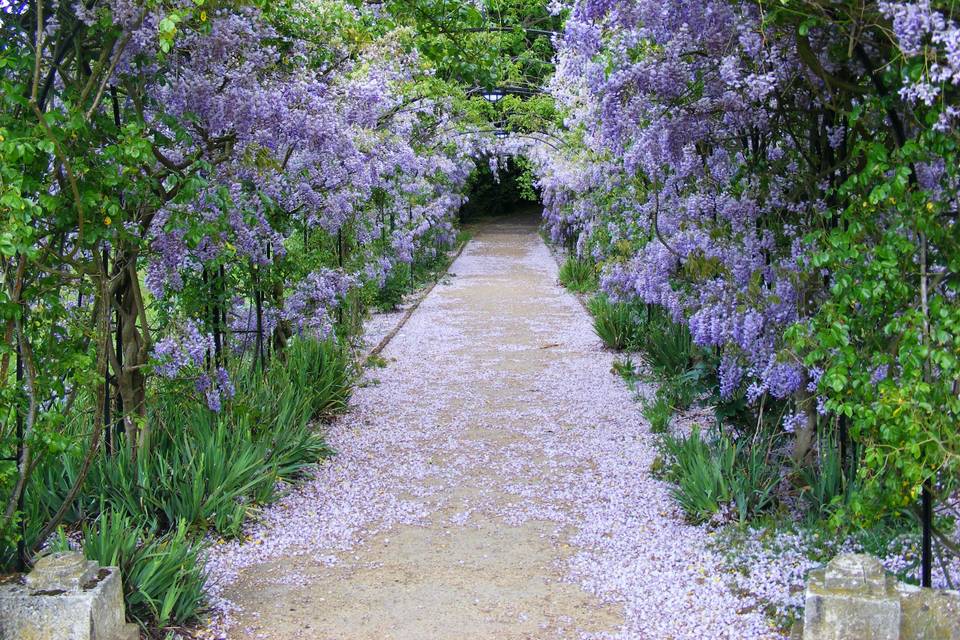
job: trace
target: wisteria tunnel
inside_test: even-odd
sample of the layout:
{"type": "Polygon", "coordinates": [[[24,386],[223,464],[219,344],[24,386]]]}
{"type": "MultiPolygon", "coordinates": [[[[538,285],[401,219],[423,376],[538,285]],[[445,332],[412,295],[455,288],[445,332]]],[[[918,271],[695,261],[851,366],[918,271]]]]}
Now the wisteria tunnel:
{"type": "Polygon", "coordinates": [[[960,201],[960,16],[948,0],[0,0],[0,639],[309,639],[956,640],[960,637],[960,201]]]}

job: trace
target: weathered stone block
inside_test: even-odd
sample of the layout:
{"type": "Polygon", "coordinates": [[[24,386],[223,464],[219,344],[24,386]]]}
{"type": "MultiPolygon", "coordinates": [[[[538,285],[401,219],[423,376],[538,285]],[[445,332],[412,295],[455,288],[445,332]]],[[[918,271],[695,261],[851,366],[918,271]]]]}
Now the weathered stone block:
{"type": "Polygon", "coordinates": [[[871,556],[859,554],[841,554],[835,558],[823,569],[811,571],[808,580],[805,604],[803,631],[803,640],[900,640],[901,606],[895,580],[887,576],[880,562],[871,556]]]}
{"type": "Polygon", "coordinates": [[[48,555],[39,561],[32,572],[20,581],[0,585],[0,638],[23,640],[135,640],[139,637],[136,625],[126,623],[119,570],[115,567],[100,568],[97,563],[85,560],[81,554],[74,552],[48,555]]]}
{"type": "Polygon", "coordinates": [[[897,586],[901,603],[901,640],[960,640],[960,593],[954,591],[934,590],[901,583],[897,586]]]}

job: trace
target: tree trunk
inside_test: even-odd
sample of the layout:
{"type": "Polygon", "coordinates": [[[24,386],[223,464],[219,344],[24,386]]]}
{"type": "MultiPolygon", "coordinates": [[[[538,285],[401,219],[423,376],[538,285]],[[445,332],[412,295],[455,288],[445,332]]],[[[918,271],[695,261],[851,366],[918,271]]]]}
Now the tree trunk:
{"type": "Polygon", "coordinates": [[[111,361],[114,371],[118,394],[122,402],[123,412],[122,416],[127,445],[133,448],[135,455],[149,448],[150,432],[146,409],[146,376],[144,372],[149,359],[149,330],[143,324],[146,318],[141,297],[136,264],[138,255],[135,250],[122,250],[116,261],[118,272],[115,276],[113,302],[119,314],[118,334],[120,350],[112,354],[111,361]]]}
{"type": "Polygon", "coordinates": [[[804,386],[796,392],[794,396],[798,409],[803,412],[804,422],[796,428],[792,459],[797,463],[804,461],[810,452],[816,431],[817,421],[816,402],[813,396],[804,386]]]}
{"type": "MultiPolygon", "coordinates": [[[[293,334],[293,330],[290,322],[282,318],[278,318],[272,337],[273,354],[283,359],[288,341],[293,334]]],[[[275,283],[271,290],[271,298],[275,309],[283,309],[284,297],[284,289],[282,283],[275,283]]]]}

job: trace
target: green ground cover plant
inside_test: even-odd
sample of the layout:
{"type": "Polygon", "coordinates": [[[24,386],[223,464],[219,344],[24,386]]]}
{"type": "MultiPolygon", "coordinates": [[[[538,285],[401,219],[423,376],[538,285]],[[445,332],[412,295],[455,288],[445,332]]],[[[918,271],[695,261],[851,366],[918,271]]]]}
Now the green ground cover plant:
{"type": "Polygon", "coordinates": [[[705,437],[698,426],[687,436],[666,435],[662,440],[670,465],[669,477],[677,484],[672,492],[689,519],[694,522],[705,522],[729,508],[740,523],[776,506],[776,490],[781,478],[770,443],[759,440],[752,442],[749,446],[736,443],[727,436],[705,437]]]}
{"type": "Polygon", "coordinates": [[[121,567],[129,615],[149,630],[194,623],[204,611],[204,576],[200,559],[207,536],[237,537],[258,508],[275,500],[285,484],[295,481],[332,452],[323,440],[322,423],[345,409],[355,380],[349,355],[334,341],[294,339],[282,361],[276,360],[266,373],[256,368],[235,372],[236,393],[217,413],[200,404],[184,404],[180,396],[169,393],[153,401],[151,417],[157,423],[150,451],[134,458],[131,448],[123,447],[97,459],[78,486],[84,453],[78,448],[41,461],[25,501],[30,523],[47,522],[56,508],[67,505],[60,529],[59,545],[64,547],[69,532],[90,559],[121,567]],[[80,491],[67,503],[69,490],[76,485],[80,491]]]}
{"type": "Polygon", "coordinates": [[[612,301],[606,295],[600,294],[590,299],[588,303],[588,308],[593,317],[594,331],[607,348],[618,351],[622,351],[630,348],[637,343],[641,336],[642,327],[635,308],[629,303],[612,301]]]}
{"type": "Polygon", "coordinates": [[[593,262],[587,259],[570,255],[560,267],[558,275],[561,285],[573,292],[582,294],[594,292],[597,288],[598,282],[596,268],[593,262]]]}

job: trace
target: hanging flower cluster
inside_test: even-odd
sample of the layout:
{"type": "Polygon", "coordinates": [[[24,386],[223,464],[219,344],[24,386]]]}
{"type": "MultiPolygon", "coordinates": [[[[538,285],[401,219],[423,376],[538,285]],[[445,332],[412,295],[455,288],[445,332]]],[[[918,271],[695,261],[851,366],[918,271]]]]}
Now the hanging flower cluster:
{"type": "MultiPolygon", "coordinates": [[[[150,250],[146,281],[152,295],[174,307],[184,299],[186,284],[204,277],[222,287],[227,280],[246,278],[257,292],[234,297],[230,322],[217,331],[236,330],[232,339],[240,351],[251,345],[257,333],[262,343],[281,331],[327,338],[333,328],[333,312],[353,289],[371,281],[381,284],[396,264],[413,261],[415,253],[449,245],[454,235],[451,219],[463,201],[461,191],[483,141],[458,131],[455,114],[444,98],[410,97],[423,73],[415,50],[390,34],[359,50],[344,42],[300,40],[278,32],[265,15],[253,9],[217,10],[206,16],[204,27],[180,34],[157,68],[159,42],[150,37],[159,20],[152,14],[124,23],[125,12],[114,6],[114,18],[129,26],[130,45],[119,66],[124,77],[144,80],[145,120],[165,141],[154,150],[162,164],[181,167],[200,183],[191,198],[168,201],[152,216],[144,234],[150,250]],[[336,238],[339,262],[316,269],[303,268],[318,258],[324,239],[336,238]],[[276,286],[265,296],[263,278],[272,270],[297,280],[276,286]],[[345,234],[356,258],[343,262],[345,234]],[[202,275],[219,268],[216,278],[202,275]],[[256,296],[265,297],[256,312],[256,296]]],[[[172,363],[194,359],[193,354],[172,354],[172,348],[194,343],[187,338],[162,340],[154,350],[166,374],[172,363]]],[[[195,331],[196,325],[186,321],[178,326],[195,331]]],[[[208,333],[220,321],[206,322],[208,333]]],[[[213,291],[214,296],[226,297],[227,291],[213,291]]]]}
{"type": "MultiPolygon", "coordinates": [[[[23,286],[66,291],[62,301],[52,296],[38,337],[52,335],[45,322],[78,341],[78,352],[85,352],[83,333],[91,314],[110,307],[102,328],[116,339],[95,341],[96,356],[108,360],[106,378],[137,415],[134,423],[148,425],[145,397],[151,373],[192,384],[214,409],[232,388],[225,372],[253,351],[261,362],[295,336],[327,339],[345,306],[358,307],[401,266],[447,248],[453,240],[453,219],[464,199],[466,181],[488,141],[470,132],[453,89],[440,90],[409,32],[367,8],[339,0],[250,5],[179,0],[105,2],[5,3],[1,32],[11,54],[1,70],[5,97],[17,103],[0,121],[4,211],[25,211],[4,241],[4,258],[24,256],[23,286]],[[39,283],[43,273],[55,273],[63,284],[39,283]],[[38,19],[44,24],[39,36],[32,25],[38,19]]],[[[52,350],[37,359],[68,361],[71,353],[52,350]]]]}

